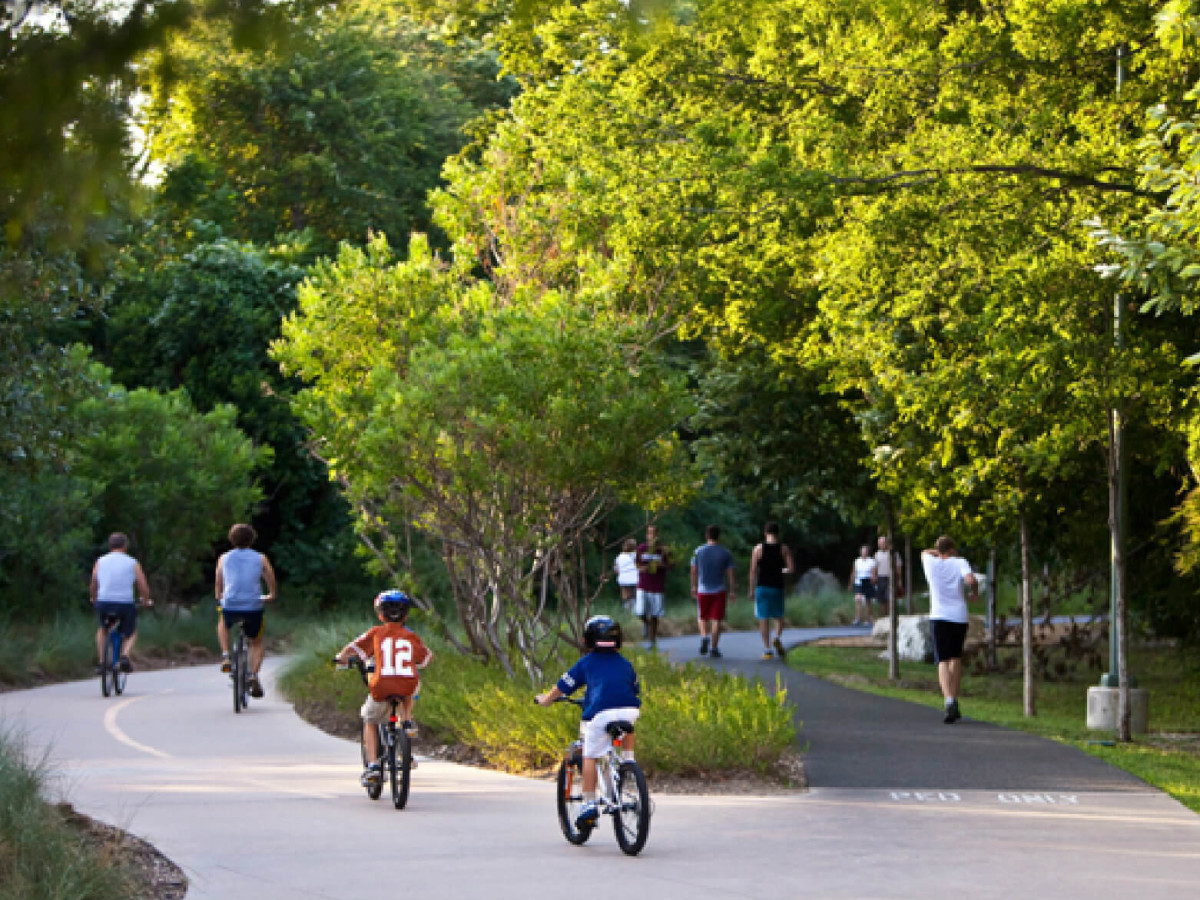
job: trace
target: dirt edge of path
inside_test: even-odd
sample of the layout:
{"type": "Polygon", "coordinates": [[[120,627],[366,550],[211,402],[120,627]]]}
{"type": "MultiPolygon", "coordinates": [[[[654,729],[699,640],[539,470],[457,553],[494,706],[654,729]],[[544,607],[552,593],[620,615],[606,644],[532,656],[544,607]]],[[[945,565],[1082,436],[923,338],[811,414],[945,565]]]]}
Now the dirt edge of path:
{"type": "Polygon", "coordinates": [[[140,890],[128,900],[184,900],[188,887],[188,880],[183,870],[151,844],[114,826],[107,825],[79,812],[70,803],[59,803],[54,807],[67,825],[78,832],[87,844],[96,850],[101,859],[119,860],[132,870],[140,890]]]}

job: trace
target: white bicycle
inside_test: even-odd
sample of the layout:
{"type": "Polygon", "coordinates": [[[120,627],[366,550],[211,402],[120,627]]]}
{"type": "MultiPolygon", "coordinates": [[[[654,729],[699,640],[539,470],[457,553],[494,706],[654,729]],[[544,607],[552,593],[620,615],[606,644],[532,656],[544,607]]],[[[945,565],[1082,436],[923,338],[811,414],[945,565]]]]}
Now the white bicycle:
{"type": "MultiPolygon", "coordinates": [[[[605,728],[612,740],[604,755],[597,759],[598,791],[597,804],[600,814],[612,816],[616,841],[625,854],[635,856],[644,848],[649,835],[651,812],[649,792],[644,774],[635,761],[621,759],[621,746],[625,737],[634,733],[634,724],[627,721],[614,721],[605,728]]],[[[583,845],[590,838],[595,825],[576,826],[576,820],[583,806],[582,789],[582,740],[576,740],[566,749],[558,772],[556,806],[561,829],[566,839],[574,845],[583,845]]],[[[582,701],[565,698],[561,701],[582,707],[582,701]]]]}

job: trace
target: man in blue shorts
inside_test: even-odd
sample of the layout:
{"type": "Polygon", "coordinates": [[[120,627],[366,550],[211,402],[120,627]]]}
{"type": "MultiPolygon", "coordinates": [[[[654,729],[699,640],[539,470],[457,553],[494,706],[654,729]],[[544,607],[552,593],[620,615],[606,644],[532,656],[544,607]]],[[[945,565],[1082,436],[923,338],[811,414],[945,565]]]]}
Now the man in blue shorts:
{"type": "Polygon", "coordinates": [[[238,523],[231,528],[228,536],[233,548],[218,559],[215,580],[215,591],[219,606],[218,638],[222,652],[222,672],[230,672],[229,631],[235,620],[241,620],[246,636],[250,641],[250,664],[251,674],[248,683],[250,695],[257,698],[264,696],[259,674],[265,653],[263,626],[264,603],[274,601],[276,592],[275,574],[267,556],[251,549],[257,534],[251,525],[238,523]],[[265,583],[267,594],[262,592],[265,583]]]}
{"type": "Polygon", "coordinates": [[[119,666],[124,672],[130,672],[132,667],[129,657],[136,640],[137,611],[135,593],[146,604],[150,603],[148,582],[140,564],[128,554],[128,539],[124,533],[112,533],[108,539],[109,552],[95,561],[90,584],[90,599],[96,610],[99,622],[96,634],[97,660],[97,674],[102,666],[106,634],[105,617],[112,615],[119,617],[118,630],[122,638],[119,666]]]}
{"type": "Polygon", "coordinates": [[[781,659],[785,657],[786,651],[782,643],[785,576],[795,570],[790,550],[779,542],[780,528],[776,522],[768,522],[764,528],[764,542],[756,546],[752,554],[749,578],[749,592],[755,599],[755,608],[763,644],[762,660],[771,660],[776,654],[781,659]],[[772,643],[770,638],[772,620],[775,624],[776,635],[772,643]]]}

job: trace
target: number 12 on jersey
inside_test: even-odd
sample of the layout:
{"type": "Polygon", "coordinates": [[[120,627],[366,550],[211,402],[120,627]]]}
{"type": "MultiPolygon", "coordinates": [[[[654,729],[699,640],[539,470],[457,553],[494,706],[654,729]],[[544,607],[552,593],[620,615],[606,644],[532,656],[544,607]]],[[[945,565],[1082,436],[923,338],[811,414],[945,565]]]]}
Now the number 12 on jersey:
{"type": "Polygon", "coordinates": [[[380,677],[415,677],[415,672],[412,665],[413,651],[412,643],[404,638],[396,638],[386,637],[379,644],[383,665],[379,672],[380,677]]]}

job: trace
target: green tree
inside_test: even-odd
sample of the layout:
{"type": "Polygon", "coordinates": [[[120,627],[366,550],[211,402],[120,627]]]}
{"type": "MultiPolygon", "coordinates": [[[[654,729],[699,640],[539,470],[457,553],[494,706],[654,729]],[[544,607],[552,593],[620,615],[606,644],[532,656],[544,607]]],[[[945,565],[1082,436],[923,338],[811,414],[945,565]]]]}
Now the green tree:
{"type": "Polygon", "coordinates": [[[195,218],[216,221],[229,237],[266,244],[289,232],[310,231],[314,254],[332,254],[341,240],[363,243],[371,230],[402,241],[410,231],[430,228],[424,195],[439,183],[442,161],[461,146],[463,125],[484,109],[472,106],[459,86],[468,88],[484,104],[503,100],[503,89],[483,87],[489,65],[496,85],[494,59],[482,52],[452,51],[389,12],[387,4],[358,2],[299,21],[286,42],[265,51],[237,51],[226,29],[216,28],[173,45],[170,79],[156,81],[149,119],[152,158],[167,169],[161,193],[166,218],[184,227],[195,218]]]}
{"type": "Polygon", "coordinates": [[[220,406],[205,414],[198,414],[183,391],[162,394],[146,389],[127,391],[115,385],[105,397],[83,401],[78,412],[85,432],[80,441],[74,468],[79,477],[98,486],[99,531],[128,533],[157,598],[179,599],[202,580],[201,563],[211,557],[212,547],[234,522],[245,519],[262,495],[253,481],[253,472],[269,462],[270,450],[255,447],[236,427],[236,412],[231,406],[220,406]]]}
{"type": "Polygon", "coordinates": [[[650,506],[667,504],[689,486],[675,429],[687,412],[683,381],[644,346],[641,326],[605,312],[600,299],[530,291],[507,298],[457,264],[444,268],[430,253],[425,241],[414,238],[408,262],[396,263],[382,237],[363,252],[344,247],[336,264],[321,265],[301,290],[301,312],[288,320],[277,354],[288,370],[313,383],[299,398],[300,413],[317,435],[331,467],[363,511],[362,533],[390,569],[397,569],[390,536],[408,521],[441,543],[471,650],[498,658],[511,673],[517,660],[536,678],[564,628],[577,640],[592,597],[581,561],[588,533],[622,498],[650,506]]]}

